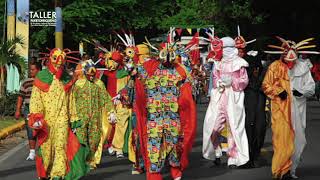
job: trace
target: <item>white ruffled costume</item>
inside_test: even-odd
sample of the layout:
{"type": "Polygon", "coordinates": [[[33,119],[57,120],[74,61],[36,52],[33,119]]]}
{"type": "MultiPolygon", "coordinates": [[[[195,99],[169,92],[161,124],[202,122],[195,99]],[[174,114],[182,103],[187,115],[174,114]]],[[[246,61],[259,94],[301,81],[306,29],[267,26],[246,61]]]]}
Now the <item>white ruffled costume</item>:
{"type": "Polygon", "coordinates": [[[248,76],[245,67],[248,67],[248,63],[243,59],[238,56],[238,51],[235,47],[235,41],[229,37],[225,37],[221,39],[223,43],[223,56],[221,61],[215,61],[215,67],[213,73],[213,87],[210,93],[211,97],[204,122],[203,133],[203,157],[210,160],[214,160],[216,158],[220,158],[222,155],[221,145],[219,141],[219,137],[222,130],[226,127],[228,128],[228,149],[227,153],[229,157],[228,160],[228,165],[232,165],[241,166],[249,161],[249,153],[247,135],[246,136],[245,125],[244,90],[248,83],[248,76]]]}
{"type": "Polygon", "coordinates": [[[291,174],[295,176],[296,169],[300,162],[302,154],[306,144],[305,130],[306,126],[306,115],[307,97],[311,97],[315,92],[315,83],[312,77],[311,73],[309,69],[310,67],[308,62],[304,62],[297,60],[294,65],[293,69],[289,70],[288,74],[290,78],[291,89],[299,91],[303,95],[300,97],[292,96],[292,106],[291,111],[292,121],[292,125],[295,132],[295,151],[292,157],[292,161],[293,163],[291,169],[291,174]]]}

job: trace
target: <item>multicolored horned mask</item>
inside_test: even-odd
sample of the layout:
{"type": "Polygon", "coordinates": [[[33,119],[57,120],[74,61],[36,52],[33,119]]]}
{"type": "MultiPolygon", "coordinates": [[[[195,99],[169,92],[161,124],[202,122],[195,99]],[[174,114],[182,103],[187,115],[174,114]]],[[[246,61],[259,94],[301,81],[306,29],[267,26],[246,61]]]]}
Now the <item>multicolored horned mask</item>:
{"type": "Polygon", "coordinates": [[[320,52],[314,51],[306,51],[302,49],[316,48],[316,45],[310,45],[310,41],[311,41],[315,38],[309,38],[299,42],[300,43],[295,43],[295,42],[290,40],[286,40],[278,36],[276,36],[277,39],[281,41],[282,45],[280,46],[272,45],[268,45],[268,47],[273,48],[279,50],[277,51],[264,51],[265,53],[272,54],[279,54],[283,55],[281,57],[286,63],[290,69],[293,68],[294,62],[294,61],[298,59],[298,55],[301,54],[320,54],[320,52]]]}
{"type": "Polygon", "coordinates": [[[247,45],[256,41],[256,39],[254,39],[250,41],[246,42],[246,41],[242,35],[241,37],[240,28],[238,24],[237,28],[238,32],[238,36],[234,39],[235,41],[235,47],[239,49],[245,49],[247,45]]]}
{"type": "Polygon", "coordinates": [[[48,68],[51,72],[59,77],[62,75],[63,67],[63,65],[67,62],[73,63],[77,65],[80,60],[80,59],[75,57],[69,56],[72,54],[79,54],[79,51],[71,51],[70,49],[66,49],[62,50],[58,48],[55,48],[51,50],[49,48],[50,53],[38,53],[45,56],[40,58],[40,59],[46,61],[48,68]]]}
{"type": "Polygon", "coordinates": [[[174,40],[175,34],[176,36],[175,30],[177,30],[173,27],[170,27],[170,30],[168,34],[167,40],[168,41],[160,44],[162,45],[158,48],[157,48],[150,43],[147,38],[145,38],[146,42],[144,44],[148,46],[152,49],[156,51],[159,55],[159,60],[165,65],[169,65],[175,62],[180,58],[181,54],[188,54],[189,52],[201,48],[197,45],[199,44],[192,44],[192,43],[185,46],[180,45],[177,41],[174,40]]]}
{"type": "Polygon", "coordinates": [[[202,37],[201,39],[205,40],[209,42],[210,42],[210,49],[209,53],[207,57],[208,62],[211,63],[215,61],[220,61],[222,57],[223,53],[223,44],[221,40],[216,36],[214,36],[214,28],[210,28],[208,29],[212,32],[206,32],[207,36],[208,34],[209,39],[205,38],[202,37]]]}

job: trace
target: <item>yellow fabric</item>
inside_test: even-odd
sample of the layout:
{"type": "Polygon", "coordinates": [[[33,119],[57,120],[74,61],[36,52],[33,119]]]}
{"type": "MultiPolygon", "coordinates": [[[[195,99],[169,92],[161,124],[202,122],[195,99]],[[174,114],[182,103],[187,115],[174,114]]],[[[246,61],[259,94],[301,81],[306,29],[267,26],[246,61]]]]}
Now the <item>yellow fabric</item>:
{"type": "Polygon", "coordinates": [[[138,50],[138,54],[141,55],[146,55],[150,54],[150,51],[148,46],[144,44],[139,44],[136,46],[138,50]]]}
{"type": "Polygon", "coordinates": [[[119,91],[123,89],[127,84],[129,80],[130,76],[125,77],[120,79],[117,79],[117,93],[119,93],[119,91]]]}
{"type": "Polygon", "coordinates": [[[291,95],[290,83],[288,75],[288,69],[284,63],[280,60],[277,60],[269,66],[268,70],[263,81],[262,86],[264,92],[271,100],[271,112],[272,116],[271,119],[272,125],[271,125],[273,137],[272,138],[274,152],[272,160],[272,172],[273,176],[277,178],[282,176],[287,173],[290,169],[292,164],[291,157],[294,151],[294,132],[292,128],[291,121],[291,95]],[[278,96],[278,94],[285,90],[288,94],[287,100],[281,100],[278,96]]]}
{"type": "Polygon", "coordinates": [[[111,97],[105,89],[105,87],[102,81],[97,79],[95,82],[101,89],[103,93],[104,91],[105,93],[105,95],[109,97],[106,98],[110,100],[108,101],[107,101],[105,105],[102,109],[101,129],[102,133],[101,134],[101,138],[97,151],[96,151],[94,160],[95,164],[100,164],[102,155],[103,147],[107,137],[109,137],[112,130],[112,126],[109,122],[109,117],[110,113],[114,112],[114,108],[112,102],[111,97]]]}
{"type": "Polygon", "coordinates": [[[126,107],[121,104],[120,104],[116,106],[116,110],[117,122],[115,126],[115,132],[114,137],[112,143],[112,145],[115,151],[120,152],[122,152],[122,149],[124,145],[125,135],[128,126],[128,122],[130,115],[131,117],[131,109],[126,107]]]}
{"type": "Polygon", "coordinates": [[[43,159],[43,164],[47,172],[50,177],[64,177],[66,174],[66,165],[67,161],[66,154],[66,145],[67,141],[69,124],[68,120],[67,103],[67,95],[64,90],[62,83],[54,77],[53,81],[48,92],[44,92],[35,86],[33,88],[30,103],[30,113],[43,113],[46,122],[47,122],[49,131],[47,140],[41,145],[41,151],[43,159]]]}
{"type": "MultiPolygon", "coordinates": [[[[129,144],[128,147],[128,158],[131,162],[135,163],[136,161],[136,154],[134,148],[132,144],[132,142],[127,143],[129,144]]],[[[132,130],[129,135],[129,141],[132,140],[132,130]]]]}

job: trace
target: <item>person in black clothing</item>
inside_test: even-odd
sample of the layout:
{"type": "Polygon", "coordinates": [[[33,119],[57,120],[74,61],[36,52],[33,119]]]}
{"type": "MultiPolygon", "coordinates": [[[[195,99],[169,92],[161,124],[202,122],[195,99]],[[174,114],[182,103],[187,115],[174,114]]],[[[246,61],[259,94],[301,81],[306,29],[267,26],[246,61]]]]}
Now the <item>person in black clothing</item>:
{"type": "Polygon", "coordinates": [[[246,56],[245,58],[249,64],[247,71],[249,79],[249,83],[245,90],[244,89],[245,95],[245,100],[244,100],[246,116],[245,125],[249,146],[249,155],[250,159],[248,163],[243,168],[253,168],[259,166],[258,160],[260,155],[261,148],[263,147],[267,126],[265,107],[266,105],[266,97],[261,89],[261,85],[267,68],[263,67],[259,56],[257,56],[257,52],[250,51],[246,54],[245,49],[239,49],[239,55],[246,56]]]}

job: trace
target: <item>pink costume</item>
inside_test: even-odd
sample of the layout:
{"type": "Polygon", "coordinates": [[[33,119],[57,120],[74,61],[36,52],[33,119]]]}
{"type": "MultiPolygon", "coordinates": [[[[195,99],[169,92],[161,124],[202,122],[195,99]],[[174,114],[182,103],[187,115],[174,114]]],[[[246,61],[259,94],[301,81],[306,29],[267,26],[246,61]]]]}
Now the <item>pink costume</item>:
{"type": "Polygon", "coordinates": [[[228,165],[234,165],[239,166],[245,164],[249,159],[248,142],[245,127],[244,90],[248,83],[248,76],[245,67],[249,66],[246,61],[238,56],[238,52],[234,45],[234,39],[226,37],[228,38],[222,38],[224,48],[223,49],[223,56],[221,61],[215,61],[215,67],[213,73],[213,88],[210,92],[211,96],[204,123],[203,134],[203,155],[205,159],[213,160],[222,156],[222,149],[221,151],[219,136],[224,127],[228,128],[228,149],[227,153],[229,157],[228,161],[228,165]]]}

